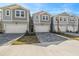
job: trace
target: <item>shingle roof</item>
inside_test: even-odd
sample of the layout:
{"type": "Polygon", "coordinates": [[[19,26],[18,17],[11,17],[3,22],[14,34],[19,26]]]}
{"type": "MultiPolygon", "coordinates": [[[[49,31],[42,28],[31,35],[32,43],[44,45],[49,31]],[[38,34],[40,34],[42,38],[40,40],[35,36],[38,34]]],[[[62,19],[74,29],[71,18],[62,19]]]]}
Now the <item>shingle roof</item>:
{"type": "MultiPolygon", "coordinates": [[[[10,9],[14,9],[18,8],[22,7],[20,8],[26,9],[26,8],[23,7],[18,4],[13,4],[11,5],[6,6],[0,8],[2,9],[6,9],[6,8],[10,9]]],[[[28,10],[29,9],[27,9],[27,10],[28,10]]]]}
{"type": "Polygon", "coordinates": [[[39,13],[39,15],[44,13],[48,13],[46,14],[51,15],[47,12],[42,10],[42,11],[37,12],[32,15],[38,15],[39,13]]]}
{"type": "Polygon", "coordinates": [[[66,12],[63,12],[63,13],[56,15],[59,16],[69,16],[71,15],[66,12]]]}

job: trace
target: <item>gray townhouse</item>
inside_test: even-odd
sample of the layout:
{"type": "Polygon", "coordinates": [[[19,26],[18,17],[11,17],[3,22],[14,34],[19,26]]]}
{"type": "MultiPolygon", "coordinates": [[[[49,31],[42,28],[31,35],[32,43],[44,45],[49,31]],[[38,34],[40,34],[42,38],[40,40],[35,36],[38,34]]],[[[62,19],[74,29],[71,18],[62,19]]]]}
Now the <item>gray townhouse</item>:
{"type": "Polygon", "coordinates": [[[14,5],[5,6],[0,8],[0,32],[5,33],[26,33],[24,32],[29,31],[29,23],[30,11],[27,9],[17,4],[12,4],[14,5]]]}
{"type": "Polygon", "coordinates": [[[49,12],[44,11],[40,11],[35,13],[32,15],[32,16],[34,27],[34,31],[37,32],[50,32],[50,28],[51,20],[51,14],[47,13],[49,12]]]}
{"type": "Polygon", "coordinates": [[[52,28],[53,26],[52,32],[78,32],[79,28],[79,17],[74,15],[69,14],[65,12],[62,13],[54,16],[53,15],[52,21],[53,19],[52,24],[52,28]]]}
{"type": "Polygon", "coordinates": [[[30,15],[30,10],[28,10],[28,9],[21,6],[17,4],[12,4],[14,5],[5,6],[0,8],[0,32],[3,33],[19,33],[34,32],[51,32],[49,31],[54,32],[79,32],[79,17],[75,15],[70,14],[66,12],[63,12],[63,13],[52,16],[52,15],[45,11],[40,11],[32,14],[32,18],[30,15]]]}

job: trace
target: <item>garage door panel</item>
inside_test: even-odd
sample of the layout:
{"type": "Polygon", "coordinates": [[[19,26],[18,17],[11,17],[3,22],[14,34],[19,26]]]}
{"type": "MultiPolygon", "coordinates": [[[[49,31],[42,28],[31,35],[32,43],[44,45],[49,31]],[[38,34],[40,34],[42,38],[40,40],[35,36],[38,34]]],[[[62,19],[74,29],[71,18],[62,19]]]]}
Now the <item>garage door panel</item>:
{"type": "Polygon", "coordinates": [[[6,24],[5,29],[6,29],[5,32],[8,33],[25,33],[27,29],[27,24],[6,24]]]}
{"type": "Polygon", "coordinates": [[[35,28],[35,32],[49,32],[50,27],[45,25],[36,25],[35,28]]]}

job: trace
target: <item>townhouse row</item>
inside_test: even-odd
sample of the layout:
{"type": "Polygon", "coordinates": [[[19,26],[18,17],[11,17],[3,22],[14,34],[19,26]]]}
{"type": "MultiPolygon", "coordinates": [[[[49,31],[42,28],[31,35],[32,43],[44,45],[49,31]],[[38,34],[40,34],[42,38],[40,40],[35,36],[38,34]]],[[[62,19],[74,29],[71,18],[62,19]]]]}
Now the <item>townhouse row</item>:
{"type": "Polygon", "coordinates": [[[74,15],[69,14],[65,12],[62,13],[57,15],[52,16],[52,15],[47,12],[43,11],[35,12],[37,13],[32,14],[32,18],[30,15],[30,10],[27,9],[17,4],[12,4],[14,5],[11,5],[3,7],[0,8],[0,32],[3,33],[24,33],[28,31],[29,32],[79,32],[79,17],[74,15]]]}

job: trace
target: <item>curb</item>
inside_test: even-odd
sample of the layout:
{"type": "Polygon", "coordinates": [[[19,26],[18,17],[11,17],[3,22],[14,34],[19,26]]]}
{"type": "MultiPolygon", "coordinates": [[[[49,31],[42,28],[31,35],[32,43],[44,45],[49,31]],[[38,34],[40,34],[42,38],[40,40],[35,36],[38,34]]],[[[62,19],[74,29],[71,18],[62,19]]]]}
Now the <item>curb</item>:
{"type": "Polygon", "coordinates": [[[73,40],[71,38],[67,37],[57,34],[55,35],[65,38],[71,40],[69,39],[73,40]]]}
{"type": "Polygon", "coordinates": [[[11,45],[11,43],[19,39],[23,36],[24,36],[24,34],[22,35],[21,36],[10,41],[2,45],[2,46],[11,45]]]}

